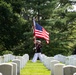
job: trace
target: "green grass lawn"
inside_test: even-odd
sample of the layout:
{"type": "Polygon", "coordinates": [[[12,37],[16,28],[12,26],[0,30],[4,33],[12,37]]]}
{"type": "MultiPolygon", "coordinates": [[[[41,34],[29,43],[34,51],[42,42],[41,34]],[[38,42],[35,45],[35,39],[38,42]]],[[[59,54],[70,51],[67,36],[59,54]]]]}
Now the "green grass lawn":
{"type": "Polygon", "coordinates": [[[28,61],[26,65],[22,70],[21,68],[21,74],[19,75],[50,75],[50,70],[49,70],[43,65],[44,64],[39,61],[39,60],[35,63],[30,62],[32,61],[28,61]]]}

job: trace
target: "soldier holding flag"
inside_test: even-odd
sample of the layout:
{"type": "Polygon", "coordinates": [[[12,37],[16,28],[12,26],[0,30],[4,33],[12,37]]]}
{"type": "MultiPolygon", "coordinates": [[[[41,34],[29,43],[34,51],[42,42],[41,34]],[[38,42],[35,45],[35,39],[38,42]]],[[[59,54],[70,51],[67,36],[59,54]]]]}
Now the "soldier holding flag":
{"type": "Polygon", "coordinates": [[[42,61],[41,50],[42,47],[41,42],[40,40],[36,40],[36,43],[34,48],[33,49],[35,53],[33,58],[32,61],[32,62],[36,62],[39,57],[40,61],[42,61]]]}
{"type": "Polygon", "coordinates": [[[34,58],[33,56],[32,62],[36,62],[36,61],[39,56],[40,61],[42,61],[41,52],[42,44],[41,46],[41,41],[40,40],[36,40],[37,38],[41,38],[46,40],[47,43],[49,43],[49,34],[42,26],[35,22],[35,19],[33,19],[33,29],[34,37],[34,41],[35,47],[33,48],[35,51],[34,58]]]}

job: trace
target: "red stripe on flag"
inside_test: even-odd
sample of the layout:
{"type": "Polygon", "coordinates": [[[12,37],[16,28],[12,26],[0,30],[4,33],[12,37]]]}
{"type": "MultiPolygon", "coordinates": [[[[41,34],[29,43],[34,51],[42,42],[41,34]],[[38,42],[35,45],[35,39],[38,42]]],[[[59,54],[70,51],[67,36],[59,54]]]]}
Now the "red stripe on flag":
{"type": "Polygon", "coordinates": [[[36,37],[39,38],[43,38],[47,41],[49,41],[49,34],[43,27],[43,30],[42,31],[35,29],[35,31],[34,32],[36,37]]]}
{"type": "Polygon", "coordinates": [[[43,27],[38,24],[37,25],[38,28],[36,28],[36,23],[34,19],[33,22],[34,26],[33,24],[34,28],[33,26],[34,34],[34,38],[36,41],[36,38],[41,38],[45,39],[48,44],[49,42],[49,34],[43,27]]]}

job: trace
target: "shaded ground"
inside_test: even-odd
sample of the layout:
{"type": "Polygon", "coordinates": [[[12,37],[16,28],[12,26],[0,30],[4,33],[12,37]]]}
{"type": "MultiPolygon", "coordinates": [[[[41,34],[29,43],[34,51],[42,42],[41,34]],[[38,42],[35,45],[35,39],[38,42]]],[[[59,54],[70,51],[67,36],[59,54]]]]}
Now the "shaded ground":
{"type": "Polygon", "coordinates": [[[49,70],[43,65],[44,64],[39,61],[39,60],[35,63],[30,62],[32,61],[28,61],[26,65],[22,70],[21,68],[21,74],[19,75],[50,75],[50,70],[49,70]]]}

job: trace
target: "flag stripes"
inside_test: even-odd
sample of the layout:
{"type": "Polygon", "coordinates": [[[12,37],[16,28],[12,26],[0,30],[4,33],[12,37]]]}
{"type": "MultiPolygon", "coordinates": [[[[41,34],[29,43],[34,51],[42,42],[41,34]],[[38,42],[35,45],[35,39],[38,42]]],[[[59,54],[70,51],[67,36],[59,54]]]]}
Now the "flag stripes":
{"type": "Polygon", "coordinates": [[[34,28],[33,26],[34,30],[33,28],[34,32],[34,37],[38,38],[42,38],[46,40],[47,43],[49,43],[49,33],[40,25],[34,21],[33,20],[34,28]]]}

